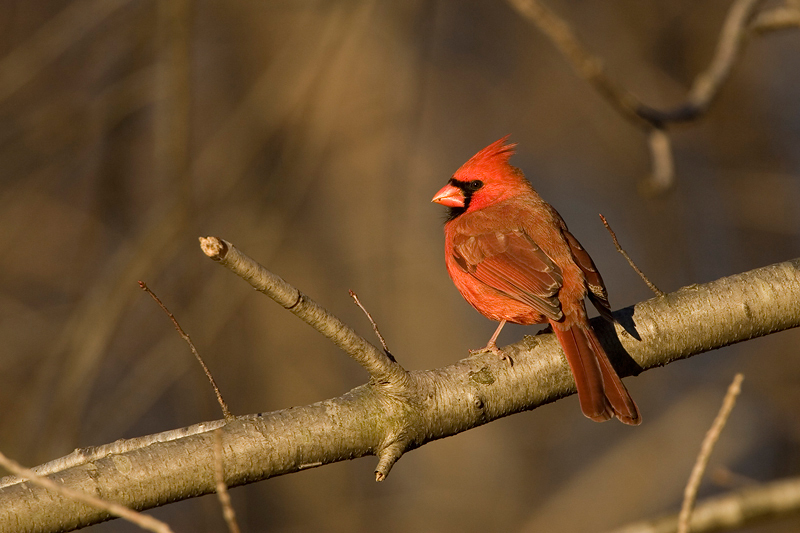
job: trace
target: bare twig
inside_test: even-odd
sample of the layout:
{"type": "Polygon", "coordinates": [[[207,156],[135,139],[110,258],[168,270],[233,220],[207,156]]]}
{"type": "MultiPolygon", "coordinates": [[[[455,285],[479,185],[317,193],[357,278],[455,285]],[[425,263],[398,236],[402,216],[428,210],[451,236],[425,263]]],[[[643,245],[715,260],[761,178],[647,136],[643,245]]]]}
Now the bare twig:
{"type": "Polygon", "coordinates": [[[375,380],[398,382],[408,379],[407,372],[388,355],[370,343],[315,302],[277,275],[269,271],[229,243],[215,237],[200,237],[201,248],[207,256],[219,262],[247,281],[255,288],[268,296],[326,336],[369,372],[375,380]]]}
{"type": "Polygon", "coordinates": [[[46,477],[39,476],[29,469],[24,467],[0,452],[0,465],[14,474],[32,483],[53,491],[65,497],[103,510],[114,516],[116,516],[135,524],[144,529],[158,533],[172,533],[171,529],[167,524],[148,515],[145,515],[119,504],[103,500],[87,493],[66,487],[46,477]]]}
{"type": "Polygon", "coordinates": [[[653,284],[637,266],[630,257],[620,245],[616,235],[604,216],[600,213],[600,217],[604,225],[609,232],[612,238],[617,251],[622,254],[629,264],[651,290],[658,296],[662,297],[666,295],[666,294],[653,284]]]}
{"type": "Polygon", "coordinates": [[[394,358],[391,353],[384,338],[381,334],[378,328],[376,323],[371,315],[361,303],[358,297],[354,291],[349,290],[349,294],[353,299],[356,305],[364,312],[371,324],[375,333],[379,340],[387,356],[394,360],[394,358]]]}
{"type": "Polygon", "coordinates": [[[702,477],[714,447],[723,429],[740,393],[743,376],[740,372],[734,377],[733,381],[729,387],[720,410],[717,416],[703,441],[700,452],[694,466],[685,490],[683,503],[678,519],[678,533],[689,533],[691,515],[695,505],[697,493],[702,477]]]}
{"type": "Polygon", "coordinates": [[[216,490],[223,511],[223,515],[231,533],[240,533],[240,529],[237,522],[234,510],[231,503],[231,499],[225,482],[224,475],[223,453],[222,446],[222,431],[218,429],[213,432],[214,438],[214,466],[216,490]]]}
{"type": "Polygon", "coordinates": [[[186,341],[195,357],[203,369],[214,391],[223,413],[226,420],[230,420],[234,418],[222,396],[220,391],[211,373],[199,354],[190,338],[181,327],[174,316],[161,301],[146,285],[143,281],[138,281],[140,288],[149,294],[167,315],[182,338],[186,341]]]}

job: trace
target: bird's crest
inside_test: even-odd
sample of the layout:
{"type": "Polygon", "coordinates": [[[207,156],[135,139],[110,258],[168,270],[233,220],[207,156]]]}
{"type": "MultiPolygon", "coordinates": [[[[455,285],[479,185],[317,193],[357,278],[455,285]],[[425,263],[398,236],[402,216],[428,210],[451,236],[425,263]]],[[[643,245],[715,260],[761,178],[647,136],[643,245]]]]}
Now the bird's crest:
{"type": "Polygon", "coordinates": [[[510,135],[507,135],[486,147],[480,151],[467,161],[455,174],[458,175],[463,173],[470,174],[477,172],[485,173],[505,168],[509,165],[508,160],[515,152],[516,143],[505,144],[510,135]]]}

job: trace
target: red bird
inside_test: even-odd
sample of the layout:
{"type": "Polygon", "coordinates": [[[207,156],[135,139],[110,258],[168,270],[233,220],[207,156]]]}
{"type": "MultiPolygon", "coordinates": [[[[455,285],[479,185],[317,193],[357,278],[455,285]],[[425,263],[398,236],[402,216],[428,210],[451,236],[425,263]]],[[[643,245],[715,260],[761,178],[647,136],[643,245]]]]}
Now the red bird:
{"type": "Polygon", "coordinates": [[[574,377],[583,414],[594,421],[605,421],[615,416],[625,424],[638,425],[641,421],[640,412],[611,364],[588,321],[584,300],[587,295],[603,317],[612,320],[607,294],[602,278],[589,255],[570,232],[560,215],[534,190],[521,171],[507,163],[517,144],[506,144],[507,136],[480,151],[462,166],[432,200],[451,209],[445,227],[445,256],[448,273],[461,294],[472,306],[489,319],[499,321],[499,326],[484,349],[502,355],[495,342],[506,321],[525,325],[549,323],[558,338],[574,377]]]}

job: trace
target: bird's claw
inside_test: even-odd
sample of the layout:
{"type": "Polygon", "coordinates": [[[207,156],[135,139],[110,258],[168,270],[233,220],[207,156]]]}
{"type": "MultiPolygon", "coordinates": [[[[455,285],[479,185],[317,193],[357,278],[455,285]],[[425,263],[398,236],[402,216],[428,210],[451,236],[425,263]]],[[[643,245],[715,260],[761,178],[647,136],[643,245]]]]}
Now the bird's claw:
{"type": "Polygon", "coordinates": [[[490,352],[501,359],[507,362],[509,366],[513,366],[513,361],[509,355],[505,353],[494,344],[490,344],[483,348],[474,350],[469,350],[470,354],[473,355],[490,352]]]}

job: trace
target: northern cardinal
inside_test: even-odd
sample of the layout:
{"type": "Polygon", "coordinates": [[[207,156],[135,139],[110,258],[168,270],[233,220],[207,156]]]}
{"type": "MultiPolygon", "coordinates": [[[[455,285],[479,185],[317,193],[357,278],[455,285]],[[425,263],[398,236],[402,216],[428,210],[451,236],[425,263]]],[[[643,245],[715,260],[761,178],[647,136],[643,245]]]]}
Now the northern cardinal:
{"type": "Polygon", "coordinates": [[[463,297],[483,315],[500,324],[484,349],[502,355],[495,342],[506,322],[526,325],[547,323],[551,325],[563,350],[574,377],[583,414],[594,421],[605,421],[615,416],[624,423],[637,426],[641,421],[638,409],[610,362],[588,321],[584,299],[588,297],[604,318],[612,320],[606,289],[598,271],[589,255],[570,232],[560,215],[534,190],[521,171],[508,163],[516,144],[506,144],[508,135],[480,151],[462,166],[432,200],[450,209],[445,228],[445,256],[448,273],[463,297]]]}

